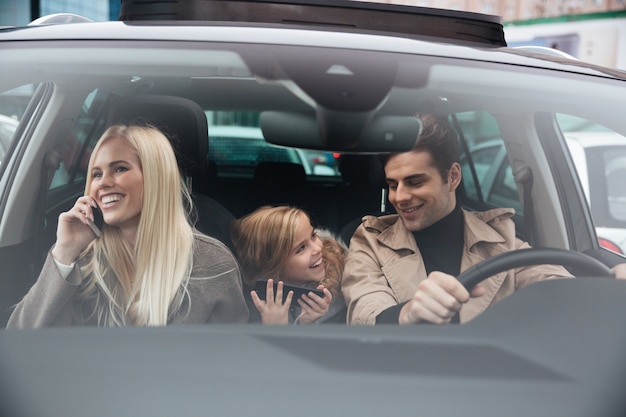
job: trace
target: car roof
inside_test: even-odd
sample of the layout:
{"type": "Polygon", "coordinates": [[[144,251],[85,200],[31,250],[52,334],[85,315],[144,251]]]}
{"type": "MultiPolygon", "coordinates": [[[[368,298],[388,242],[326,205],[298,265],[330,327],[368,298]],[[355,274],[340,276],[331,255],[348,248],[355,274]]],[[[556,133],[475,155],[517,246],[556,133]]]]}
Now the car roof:
{"type": "Polygon", "coordinates": [[[0,30],[0,42],[9,41],[44,41],[48,42],[63,41],[149,41],[153,42],[166,41],[233,42],[251,44],[266,44],[321,47],[340,49],[347,48],[355,50],[437,55],[471,60],[538,67],[569,72],[575,72],[626,80],[626,71],[604,67],[577,60],[509,47],[488,47],[484,45],[459,42],[451,42],[444,39],[430,36],[400,37],[381,32],[343,32],[321,27],[295,27],[271,24],[239,24],[231,22],[203,22],[199,24],[171,21],[148,21],[130,22],[111,21],[103,22],[74,23],[5,28],[0,30]],[[315,32],[313,42],[311,38],[311,31],[315,32]]]}

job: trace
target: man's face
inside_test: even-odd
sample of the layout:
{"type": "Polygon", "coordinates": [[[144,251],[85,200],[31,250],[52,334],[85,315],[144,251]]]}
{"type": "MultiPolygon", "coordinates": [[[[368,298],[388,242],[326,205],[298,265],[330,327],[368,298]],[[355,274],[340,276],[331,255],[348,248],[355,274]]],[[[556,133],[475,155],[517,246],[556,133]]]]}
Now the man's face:
{"type": "Polygon", "coordinates": [[[406,228],[413,232],[421,230],[432,225],[453,211],[456,204],[455,190],[461,180],[461,170],[459,164],[455,163],[451,166],[446,181],[440,177],[439,172],[433,164],[430,153],[422,151],[411,151],[392,156],[385,166],[386,181],[389,187],[389,200],[400,216],[406,228]]]}

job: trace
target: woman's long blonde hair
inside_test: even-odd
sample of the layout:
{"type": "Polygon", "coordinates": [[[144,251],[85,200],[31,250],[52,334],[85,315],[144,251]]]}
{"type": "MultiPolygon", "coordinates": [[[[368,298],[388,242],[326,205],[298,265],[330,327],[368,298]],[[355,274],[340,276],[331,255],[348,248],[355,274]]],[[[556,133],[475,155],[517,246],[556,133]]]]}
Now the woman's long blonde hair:
{"type": "MultiPolygon", "coordinates": [[[[258,279],[279,279],[284,280],[288,277],[283,276],[284,267],[292,251],[295,240],[295,234],[299,221],[303,218],[310,221],[308,214],[301,209],[289,206],[263,206],[251,213],[234,221],[231,227],[231,235],[242,270],[245,282],[252,288],[258,279]]],[[[345,261],[345,248],[329,235],[322,237],[323,246],[322,255],[325,267],[325,277],[317,284],[322,284],[335,294],[339,294],[339,287],[345,261]]]]}
{"type": "Polygon", "coordinates": [[[158,129],[151,127],[115,125],[108,128],[97,142],[90,158],[84,195],[90,195],[94,160],[104,143],[113,138],[124,138],[136,152],[143,172],[143,181],[142,209],[134,246],[124,239],[119,228],[104,224],[101,238],[94,240],[83,254],[84,263],[83,272],[87,278],[80,294],[83,299],[95,299],[95,314],[99,325],[108,326],[137,325],[159,326],[166,325],[170,316],[180,309],[187,294],[187,288],[193,260],[193,229],[188,220],[188,211],[185,207],[191,207],[191,198],[180,174],[176,158],[169,141],[158,129]]]}

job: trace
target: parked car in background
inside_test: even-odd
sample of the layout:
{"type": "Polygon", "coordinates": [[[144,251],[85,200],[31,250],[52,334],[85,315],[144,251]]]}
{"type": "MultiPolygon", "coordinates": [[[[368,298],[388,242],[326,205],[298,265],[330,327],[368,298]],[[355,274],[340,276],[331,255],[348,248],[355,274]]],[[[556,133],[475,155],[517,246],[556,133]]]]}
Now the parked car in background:
{"type": "Polygon", "coordinates": [[[321,165],[331,167],[334,171],[334,175],[338,175],[338,170],[339,162],[341,154],[337,152],[326,152],[310,150],[304,150],[304,153],[311,166],[317,165],[321,165]]]}
{"type": "MultiPolygon", "coordinates": [[[[18,125],[0,167],[0,320],[4,326],[13,307],[32,286],[55,239],[59,215],[72,207],[85,190],[86,163],[97,140],[110,124],[146,122],[163,129],[176,149],[180,170],[192,190],[196,208],[206,223],[193,223],[208,234],[207,223],[216,222],[228,232],[229,221],[265,204],[287,204],[305,208],[317,225],[337,234],[364,215],[385,211],[386,185],[376,165],[378,154],[410,150],[416,143],[421,128],[417,113],[433,113],[454,125],[465,160],[459,201],[467,211],[510,206],[515,196],[519,202],[516,234],[537,248],[515,268],[537,262],[563,264],[576,279],[548,280],[523,288],[463,325],[349,326],[174,325],[155,328],[61,328],[0,330],[0,415],[20,417],[137,416],[168,417],[214,416],[225,417],[280,415],[316,416],[616,417],[625,415],[626,357],[626,280],[613,279],[607,269],[626,260],[624,256],[600,246],[594,192],[598,183],[592,178],[587,196],[559,118],[567,114],[608,128],[617,135],[626,135],[626,72],[507,47],[500,17],[455,11],[341,0],[270,0],[153,2],[122,0],[121,21],[50,24],[45,19],[26,27],[0,29],[0,114],[17,114],[18,125]],[[308,165],[306,151],[341,153],[341,175],[315,175],[322,164],[308,165]],[[503,145],[471,153],[495,138],[503,145]]],[[[621,159],[615,147],[603,170],[588,158],[589,173],[609,176],[608,212],[622,219],[621,159]]]]}

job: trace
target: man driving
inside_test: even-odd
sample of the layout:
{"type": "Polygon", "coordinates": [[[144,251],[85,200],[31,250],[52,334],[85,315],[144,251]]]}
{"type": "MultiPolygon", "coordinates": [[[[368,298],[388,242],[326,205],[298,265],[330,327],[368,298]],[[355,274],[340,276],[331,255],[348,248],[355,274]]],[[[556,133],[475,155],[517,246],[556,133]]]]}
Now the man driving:
{"type": "Polygon", "coordinates": [[[455,276],[481,261],[509,251],[530,248],[529,244],[516,237],[515,225],[512,219],[514,209],[500,208],[483,212],[462,210],[456,195],[462,176],[457,137],[447,121],[428,114],[419,116],[422,123],[422,132],[416,146],[408,152],[380,155],[389,189],[389,200],[398,214],[379,216],[366,216],[352,237],[343,276],[342,289],[348,308],[347,320],[349,324],[373,324],[462,323],[471,320],[491,305],[529,284],[547,279],[572,277],[564,267],[553,265],[541,265],[516,268],[494,275],[468,291],[455,276]]]}

